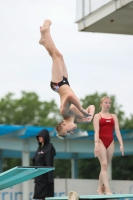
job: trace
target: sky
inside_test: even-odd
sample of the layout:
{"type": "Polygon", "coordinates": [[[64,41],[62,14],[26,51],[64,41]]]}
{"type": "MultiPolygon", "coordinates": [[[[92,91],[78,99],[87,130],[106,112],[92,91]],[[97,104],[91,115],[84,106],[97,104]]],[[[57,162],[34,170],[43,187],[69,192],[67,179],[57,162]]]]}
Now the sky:
{"type": "Polygon", "coordinates": [[[44,47],[38,44],[40,36],[39,28],[43,23],[44,20],[49,18],[52,22],[51,29],[51,34],[56,45],[59,50],[63,55],[68,71],[70,84],[75,93],[80,99],[85,97],[87,95],[91,95],[97,92],[100,94],[105,92],[109,95],[115,95],[117,104],[122,105],[122,109],[128,118],[133,113],[133,109],[132,105],[133,99],[133,36],[129,35],[122,35],[82,32],[78,31],[78,24],[76,23],[76,0],[69,0],[65,1],[61,0],[20,0],[5,0],[0,2],[1,3],[0,10],[0,71],[1,74],[0,79],[0,98],[4,97],[8,92],[14,93],[15,98],[21,98],[21,91],[31,92],[35,92],[42,101],[49,101],[53,99],[59,104],[59,95],[50,89],[51,73],[51,59],[44,47]]]}

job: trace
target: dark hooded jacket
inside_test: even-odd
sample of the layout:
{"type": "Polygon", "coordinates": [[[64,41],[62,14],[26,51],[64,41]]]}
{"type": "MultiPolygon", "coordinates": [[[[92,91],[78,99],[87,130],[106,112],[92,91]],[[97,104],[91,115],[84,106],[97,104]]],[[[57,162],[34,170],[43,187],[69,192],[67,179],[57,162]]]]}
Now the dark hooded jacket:
{"type": "MultiPolygon", "coordinates": [[[[54,157],[56,154],[55,148],[54,147],[52,143],[50,143],[50,139],[49,132],[45,129],[44,129],[40,131],[36,137],[37,139],[37,141],[39,136],[40,136],[44,138],[44,143],[43,147],[42,145],[39,141],[38,142],[39,146],[36,151],[33,159],[33,165],[36,166],[44,166],[44,167],[46,166],[53,167],[54,157]]],[[[41,175],[35,178],[35,183],[37,183],[39,181],[44,182],[44,184],[50,184],[54,182],[54,179],[53,170],[49,172],[41,175]]]]}

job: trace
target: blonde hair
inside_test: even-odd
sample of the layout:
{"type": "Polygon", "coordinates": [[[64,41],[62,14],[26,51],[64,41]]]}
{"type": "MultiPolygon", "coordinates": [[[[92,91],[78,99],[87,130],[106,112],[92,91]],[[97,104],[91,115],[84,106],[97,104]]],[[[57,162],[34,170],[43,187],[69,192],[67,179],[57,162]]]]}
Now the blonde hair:
{"type": "Polygon", "coordinates": [[[100,106],[102,104],[105,99],[107,99],[107,98],[111,100],[110,97],[106,96],[105,96],[103,97],[102,97],[100,101],[100,106]]]}
{"type": "Polygon", "coordinates": [[[55,128],[56,131],[58,135],[61,135],[62,126],[61,126],[63,121],[60,122],[60,124],[59,122],[55,128]]]}

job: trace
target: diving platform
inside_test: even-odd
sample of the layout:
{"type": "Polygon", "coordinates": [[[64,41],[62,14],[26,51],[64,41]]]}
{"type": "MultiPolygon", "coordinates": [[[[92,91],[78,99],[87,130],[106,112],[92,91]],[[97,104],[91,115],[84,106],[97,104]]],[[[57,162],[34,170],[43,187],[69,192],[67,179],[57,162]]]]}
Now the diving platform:
{"type": "Polygon", "coordinates": [[[18,184],[31,179],[36,177],[42,174],[46,173],[55,169],[54,167],[40,167],[36,166],[32,167],[34,166],[27,167],[17,166],[13,168],[2,173],[0,173],[0,190],[2,190],[18,184]]]}
{"type": "MultiPolygon", "coordinates": [[[[111,195],[80,195],[78,196],[79,200],[92,200],[96,199],[94,200],[98,199],[96,200],[101,199],[118,199],[129,198],[133,198],[133,194],[115,194],[111,195]]],[[[59,197],[49,197],[44,199],[47,200],[78,200],[73,198],[71,199],[69,199],[68,196],[63,196],[59,197]]]]}
{"type": "Polygon", "coordinates": [[[100,0],[95,1],[93,0],[87,0],[85,1],[81,0],[77,0],[76,21],[78,25],[78,31],[103,33],[122,34],[133,35],[133,0],[104,0],[106,1],[100,0]]]}

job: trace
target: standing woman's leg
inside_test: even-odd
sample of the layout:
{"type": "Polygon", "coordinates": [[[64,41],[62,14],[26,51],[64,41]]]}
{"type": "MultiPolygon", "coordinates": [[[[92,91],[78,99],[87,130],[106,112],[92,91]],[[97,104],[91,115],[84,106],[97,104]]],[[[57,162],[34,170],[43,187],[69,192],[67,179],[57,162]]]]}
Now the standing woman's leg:
{"type": "MultiPolygon", "coordinates": [[[[114,151],[114,140],[109,147],[108,147],[106,151],[107,151],[107,166],[108,164],[107,168],[108,170],[108,167],[112,159],[114,151]]],[[[104,189],[107,194],[108,194],[109,191],[109,195],[110,194],[110,190],[108,191],[107,188],[104,187],[103,184],[101,172],[100,171],[99,177],[99,181],[98,192],[99,194],[103,194],[104,193],[104,189]]]]}
{"type": "MultiPolygon", "coordinates": [[[[107,149],[107,163],[108,163],[108,167],[111,161],[114,153],[114,141],[110,144],[110,146],[108,147],[108,149],[107,149]]],[[[108,193],[108,190],[106,190],[106,187],[105,190],[106,190],[106,194],[110,194],[110,193],[108,193]]],[[[110,192],[110,191],[109,192],[110,192]]]]}
{"type": "Polygon", "coordinates": [[[102,195],[106,192],[103,190],[103,188],[104,187],[101,175],[101,171],[100,170],[99,179],[98,187],[97,191],[99,195],[102,195]]]}
{"type": "Polygon", "coordinates": [[[63,76],[68,77],[67,70],[64,62],[63,57],[56,47],[54,43],[50,34],[50,29],[51,21],[49,20],[45,20],[43,25],[44,26],[40,27],[41,39],[40,38],[39,43],[45,47],[49,54],[52,58],[53,62],[52,67],[52,81],[55,82],[60,82],[63,78],[63,76]]]}
{"type": "Polygon", "coordinates": [[[107,151],[102,141],[100,140],[99,139],[99,144],[100,148],[99,146],[100,150],[98,156],[99,161],[101,166],[101,169],[99,177],[99,186],[98,190],[101,190],[101,194],[102,192],[102,187],[104,183],[105,189],[106,194],[108,191],[108,195],[110,193],[111,195],[111,192],[109,188],[108,177],[108,170],[107,172],[108,168],[108,162],[107,151]]]}

